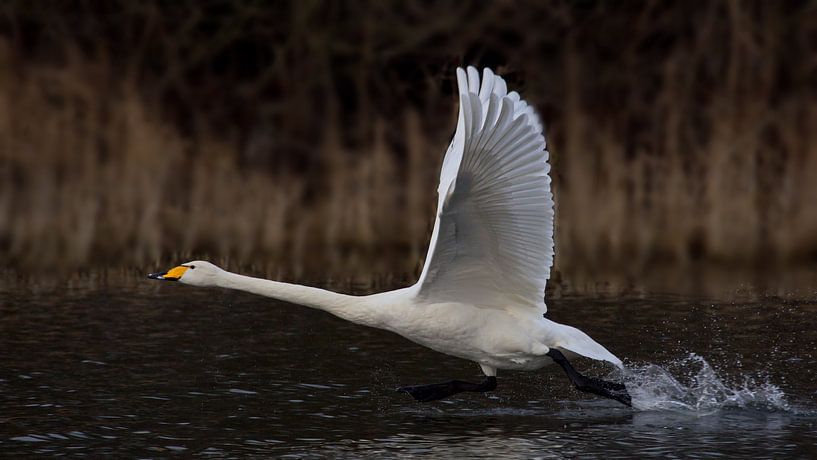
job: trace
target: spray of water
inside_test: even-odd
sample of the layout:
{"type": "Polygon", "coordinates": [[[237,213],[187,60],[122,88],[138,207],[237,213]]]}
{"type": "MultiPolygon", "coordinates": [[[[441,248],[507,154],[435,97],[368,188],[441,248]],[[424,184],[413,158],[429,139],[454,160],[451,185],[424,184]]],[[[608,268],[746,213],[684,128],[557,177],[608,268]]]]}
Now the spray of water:
{"type": "Polygon", "coordinates": [[[679,376],[675,376],[665,367],[653,364],[637,366],[628,366],[622,371],[616,371],[618,379],[623,379],[632,398],[633,408],[640,410],[672,410],[691,411],[701,414],[713,413],[726,408],[750,408],[779,411],[789,411],[789,404],[782,390],[772,383],[745,376],[740,384],[726,384],[704,358],[695,354],[691,354],[687,357],[670,363],[668,367],[680,369],[679,376]]]}

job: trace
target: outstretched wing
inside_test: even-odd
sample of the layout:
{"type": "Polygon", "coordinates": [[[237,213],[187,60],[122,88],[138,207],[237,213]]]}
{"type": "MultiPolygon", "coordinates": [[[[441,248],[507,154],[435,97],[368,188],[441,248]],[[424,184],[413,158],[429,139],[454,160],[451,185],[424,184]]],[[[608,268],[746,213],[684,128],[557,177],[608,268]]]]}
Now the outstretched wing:
{"type": "Polygon", "coordinates": [[[444,158],[438,191],[439,196],[436,220],[425,264],[418,285],[418,296],[426,300],[467,302],[486,307],[527,306],[545,311],[544,292],[554,254],[553,230],[554,206],[550,184],[548,154],[541,124],[533,109],[514,92],[508,93],[504,80],[485,68],[481,82],[476,68],[468,67],[467,71],[457,68],[460,103],[457,130],[444,158]]]}

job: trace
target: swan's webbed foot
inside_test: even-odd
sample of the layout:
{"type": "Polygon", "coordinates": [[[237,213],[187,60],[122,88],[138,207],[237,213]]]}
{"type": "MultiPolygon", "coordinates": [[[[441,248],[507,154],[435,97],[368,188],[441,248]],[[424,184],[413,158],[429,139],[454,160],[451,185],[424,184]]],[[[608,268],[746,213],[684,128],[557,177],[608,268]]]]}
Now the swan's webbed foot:
{"type": "Polygon", "coordinates": [[[578,383],[574,383],[576,387],[579,391],[587,392],[615,400],[629,407],[632,407],[631,397],[627,391],[625,385],[619,383],[611,382],[592,377],[582,376],[585,380],[578,383]]]}
{"type": "Polygon", "coordinates": [[[396,391],[408,393],[417,401],[426,402],[442,399],[461,392],[485,392],[494,390],[498,384],[495,376],[489,376],[482,382],[478,384],[457,380],[435,384],[401,387],[396,391]]]}
{"type": "Polygon", "coordinates": [[[561,352],[553,348],[546,354],[562,367],[575,387],[580,391],[592,393],[604,397],[615,400],[629,407],[633,406],[632,405],[631,397],[628,393],[624,384],[606,381],[598,378],[585,376],[576,371],[561,352]]]}

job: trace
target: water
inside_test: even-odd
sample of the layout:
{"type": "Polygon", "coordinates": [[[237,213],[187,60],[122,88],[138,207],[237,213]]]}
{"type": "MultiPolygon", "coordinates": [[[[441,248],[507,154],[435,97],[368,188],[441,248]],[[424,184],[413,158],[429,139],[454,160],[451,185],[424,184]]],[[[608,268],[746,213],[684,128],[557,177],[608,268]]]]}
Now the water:
{"type": "Polygon", "coordinates": [[[462,458],[472,456],[536,458],[605,457],[764,457],[813,458],[817,456],[817,386],[815,382],[816,302],[774,299],[729,303],[663,296],[595,300],[578,296],[550,301],[551,318],[582,328],[628,362],[623,374],[600,363],[577,359],[575,367],[588,374],[627,380],[636,409],[574,391],[557,366],[533,373],[501,372],[496,393],[467,394],[437,403],[420,404],[392,390],[401,385],[480,378],[477,365],[431,352],[392,334],[350,324],[320,312],[239,293],[124,278],[98,283],[39,285],[5,279],[0,285],[0,450],[3,454],[153,457],[191,456],[211,458],[259,456],[324,457],[424,457],[462,458]]]}

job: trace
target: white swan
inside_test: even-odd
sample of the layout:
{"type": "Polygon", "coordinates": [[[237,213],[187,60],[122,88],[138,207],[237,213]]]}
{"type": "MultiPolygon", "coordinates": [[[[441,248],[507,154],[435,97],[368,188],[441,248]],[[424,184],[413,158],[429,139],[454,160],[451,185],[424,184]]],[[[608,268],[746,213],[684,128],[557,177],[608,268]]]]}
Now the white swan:
{"type": "Polygon", "coordinates": [[[478,363],[487,378],[480,384],[457,381],[400,388],[420,401],[430,401],[464,391],[487,391],[495,389],[497,369],[535,370],[554,362],[560,365],[577,388],[630,404],[630,398],[623,385],[583,376],[574,370],[562,352],[623,365],[619,359],[580,330],[545,319],[544,293],[554,254],[553,229],[554,206],[550,186],[548,155],[538,116],[515,92],[507,92],[505,81],[485,68],[481,82],[476,68],[457,69],[460,103],[457,130],[444,158],[440,179],[437,215],[423,271],[417,283],[407,288],[361,297],[230,273],[204,261],[189,262],[162,273],[150,274],[149,278],[176,281],[197,286],[213,286],[244,291],[326,311],[351,322],[389,330],[428,348],[478,363]]]}

